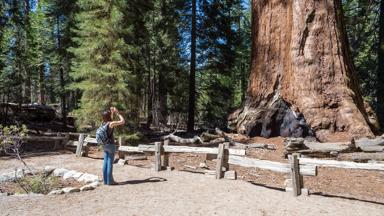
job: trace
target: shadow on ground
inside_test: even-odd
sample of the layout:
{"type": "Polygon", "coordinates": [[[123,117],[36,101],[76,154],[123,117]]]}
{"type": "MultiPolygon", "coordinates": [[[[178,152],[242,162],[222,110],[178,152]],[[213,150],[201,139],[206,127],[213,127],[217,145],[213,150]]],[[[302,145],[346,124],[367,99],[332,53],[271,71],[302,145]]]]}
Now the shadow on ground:
{"type": "MultiPolygon", "coordinates": [[[[373,201],[371,200],[367,200],[350,197],[348,197],[340,195],[334,195],[321,192],[310,192],[309,195],[314,195],[333,198],[338,198],[350,200],[354,200],[363,202],[377,204],[384,205],[384,203],[380,202],[373,201]]],[[[285,192],[285,190],[286,189],[277,187],[269,186],[264,184],[256,183],[251,181],[247,181],[250,183],[254,185],[262,187],[279,191],[285,192]]]]}
{"type": "Polygon", "coordinates": [[[131,180],[120,182],[116,182],[117,184],[115,185],[119,185],[134,184],[151,183],[154,183],[167,181],[167,179],[159,177],[151,177],[146,179],[140,180],[131,180]]]}

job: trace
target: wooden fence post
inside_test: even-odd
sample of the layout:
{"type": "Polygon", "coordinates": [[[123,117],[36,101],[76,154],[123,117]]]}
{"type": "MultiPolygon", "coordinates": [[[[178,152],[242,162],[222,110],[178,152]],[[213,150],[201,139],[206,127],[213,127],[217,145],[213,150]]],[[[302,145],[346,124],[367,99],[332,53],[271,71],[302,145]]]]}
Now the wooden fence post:
{"type": "MultiPolygon", "coordinates": [[[[169,166],[169,153],[164,152],[163,161],[162,166],[167,167],[169,166]]],[[[165,143],[162,145],[167,146],[169,145],[169,139],[165,139],[164,142],[165,143]]]]}
{"type": "Polygon", "coordinates": [[[216,179],[219,179],[223,177],[223,170],[222,166],[223,168],[224,158],[225,146],[224,144],[220,144],[218,148],[217,160],[216,169],[216,179]]]}
{"type": "Polygon", "coordinates": [[[161,171],[161,156],[162,146],[162,142],[155,142],[155,171],[161,171]]]}
{"type": "Polygon", "coordinates": [[[63,146],[67,145],[67,143],[68,143],[70,139],[70,135],[67,133],[66,132],[64,136],[65,138],[63,141],[63,146]]]}
{"type": "Polygon", "coordinates": [[[228,142],[224,144],[223,162],[223,170],[225,171],[229,171],[229,152],[230,142],[229,144],[228,142]]]}
{"type": "MultiPolygon", "coordinates": [[[[62,140],[55,140],[54,143],[54,149],[52,150],[56,150],[59,149],[60,143],[61,145],[62,140]]],[[[59,131],[56,135],[56,137],[61,137],[61,133],[59,131]]]]}
{"type": "Polygon", "coordinates": [[[292,188],[294,197],[295,196],[297,196],[301,194],[302,181],[300,176],[299,163],[299,159],[300,154],[295,153],[291,155],[289,155],[289,161],[291,170],[292,188]]]}
{"type": "MultiPolygon", "coordinates": [[[[118,142],[119,148],[120,150],[120,147],[125,145],[125,141],[123,137],[119,136],[118,138],[118,142]]],[[[120,159],[124,159],[124,154],[123,152],[119,150],[118,153],[119,160],[120,159]]]]}
{"type": "Polygon", "coordinates": [[[77,157],[81,157],[82,155],[82,150],[85,138],[85,135],[84,134],[80,134],[79,136],[78,143],[76,151],[76,155],[77,157]]]}

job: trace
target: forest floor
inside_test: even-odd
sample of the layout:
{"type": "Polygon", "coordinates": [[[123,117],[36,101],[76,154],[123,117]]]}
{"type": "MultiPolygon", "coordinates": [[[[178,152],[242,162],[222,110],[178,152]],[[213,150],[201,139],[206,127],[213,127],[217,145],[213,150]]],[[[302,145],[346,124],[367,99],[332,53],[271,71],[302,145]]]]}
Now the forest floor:
{"type": "MultiPolygon", "coordinates": [[[[198,167],[204,156],[189,154],[171,154],[170,159],[170,165],[176,167],[176,171],[168,171],[156,172],[151,169],[151,155],[147,160],[130,162],[130,165],[114,166],[114,179],[121,184],[114,186],[101,186],[92,191],[64,195],[42,196],[37,197],[19,196],[0,197],[0,215],[147,215],[381,215],[384,210],[384,192],[383,185],[384,174],[380,172],[359,171],[328,169],[320,169],[318,177],[310,177],[305,179],[305,183],[311,192],[310,196],[293,197],[291,193],[282,191],[284,180],[287,176],[255,169],[241,169],[234,167],[238,172],[239,180],[217,180],[212,176],[181,171],[185,164],[198,167]],[[330,196],[317,195],[319,191],[330,196]]],[[[101,178],[101,169],[102,165],[101,152],[95,151],[90,157],[76,158],[74,154],[62,152],[49,154],[26,158],[27,163],[35,167],[50,165],[95,174],[101,178]]],[[[0,157],[0,173],[12,171],[14,167],[22,167],[18,160],[0,157]]],[[[258,150],[253,155],[266,159],[271,152],[264,150],[258,150]]],[[[268,139],[272,142],[279,143],[279,139],[268,139]]],[[[213,162],[207,162],[210,168],[214,166],[213,162]]],[[[277,156],[275,160],[285,160],[277,156]]],[[[276,153],[271,153],[271,157],[275,157],[276,153]]]]}

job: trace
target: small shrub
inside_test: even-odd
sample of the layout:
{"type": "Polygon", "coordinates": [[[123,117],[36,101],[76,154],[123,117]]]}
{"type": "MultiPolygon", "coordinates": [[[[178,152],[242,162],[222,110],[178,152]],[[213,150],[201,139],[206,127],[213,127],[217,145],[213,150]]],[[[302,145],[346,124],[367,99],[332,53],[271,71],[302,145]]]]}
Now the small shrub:
{"type": "Polygon", "coordinates": [[[31,176],[27,176],[17,181],[20,186],[19,193],[26,192],[31,193],[29,192],[37,193],[46,194],[50,192],[52,190],[57,188],[61,186],[60,182],[59,177],[53,176],[46,176],[42,174],[38,174],[40,175],[31,176]]]}
{"type": "Polygon", "coordinates": [[[132,134],[126,134],[122,135],[123,139],[125,140],[125,144],[128,145],[136,145],[143,141],[145,138],[140,132],[136,132],[132,134]]]}

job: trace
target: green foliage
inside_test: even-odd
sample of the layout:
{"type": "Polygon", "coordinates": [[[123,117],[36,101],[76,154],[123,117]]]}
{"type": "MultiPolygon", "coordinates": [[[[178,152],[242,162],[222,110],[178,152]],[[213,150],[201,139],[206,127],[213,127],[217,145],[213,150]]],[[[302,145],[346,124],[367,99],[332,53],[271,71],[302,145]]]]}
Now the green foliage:
{"type": "MultiPolygon", "coordinates": [[[[191,14],[191,1],[169,0],[93,0],[49,0],[29,1],[8,0],[0,2],[0,96],[2,102],[29,103],[36,102],[45,103],[60,103],[63,115],[72,110],[78,124],[96,126],[100,121],[100,111],[114,105],[124,112],[128,127],[121,130],[122,135],[136,130],[140,120],[146,119],[148,123],[157,125],[167,123],[167,116],[179,116],[184,122],[188,108],[188,81],[190,64],[191,14]]],[[[197,118],[200,124],[210,127],[225,126],[227,115],[244,102],[251,61],[251,18],[250,1],[246,0],[225,1],[221,0],[197,0],[197,67],[196,74],[197,118]]],[[[384,27],[379,23],[380,1],[342,0],[348,37],[356,71],[362,83],[361,87],[364,97],[377,107],[378,86],[382,84],[379,79],[378,54],[379,29],[384,27]]]]}
{"type": "Polygon", "coordinates": [[[145,138],[143,134],[139,132],[136,132],[131,134],[126,134],[122,135],[122,137],[125,141],[125,144],[128,145],[136,145],[140,143],[141,142],[146,141],[144,140],[145,138]]]}
{"type": "Polygon", "coordinates": [[[23,125],[20,127],[19,127],[15,125],[6,126],[0,125],[0,136],[3,137],[0,141],[0,152],[4,151],[6,149],[15,144],[15,139],[19,140],[26,136],[28,131],[27,127],[24,125],[23,125]]]}
{"type": "Polygon", "coordinates": [[[61,177],[53,176],[47,176],[43,174],[39,174],[39,175],[26,176],[19,180],[17,180],[18,185],[19,184],[20,188],[15,192],[21,193],[26,192],[30,193],[47,194],[51,191],[60,187],[61,187],[60,179],[59,178],[61,177]]]}
{"type": "Polygon", "coordinates": [[[249,47],[250,37],[250,17],[244,13],[244,9],[240,1],[203,0],[202,3],[203,14],[200,28],[205,29],[200,34],[199,44],[201,68],[197,81],[199,90],[198,105],[198,109],[201,116],[201,124],[211,127],[219,126],[226,127],[226,119],[228,115],[234,108],[239,106],[244,98],[243,94],[245,90],[245,83],[248,78],[249,70],[249,63],[250,51],[249,47]]]}
{"type": "Polygon", "coordinates": [[[346,27],[347,33],[349,40],[352,56],[357,73],[361,82],[361,88],[364,96],[371,104],[375,104],[377,82],[378,58],[377,52],[378,48],[378,37],[379,27],[378,22],[379,6],[379,1],[351,0],[343,0],[343,5],[346,27]]]}
{"type": "Polygon", "coordinates": [[[126,110],[132,99],[131,93],[127,87],[127,82],[133,78],[132,72],[129,68],[128,62],[124,58],[130,48],[124,39],[124,33],[129,30],[130,25],[127,26],[124,20],[124,7],[125,1],[89,1],[83,0],[78,2],[80,11],[76,18],[78,25],[77,36],[75,40],[78,46],[70,50],[74,53],[76,60],[71,75],[76,82],[71,85],[72,88],[82,90],[82,95],[80,108],[75,111],[75,115],[80,122],[95,125],[95,123],[100,122],[100,114],[102,110],[114,106],[126,110]]]}

